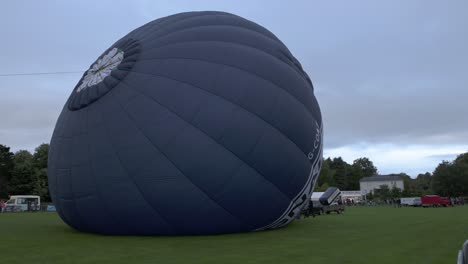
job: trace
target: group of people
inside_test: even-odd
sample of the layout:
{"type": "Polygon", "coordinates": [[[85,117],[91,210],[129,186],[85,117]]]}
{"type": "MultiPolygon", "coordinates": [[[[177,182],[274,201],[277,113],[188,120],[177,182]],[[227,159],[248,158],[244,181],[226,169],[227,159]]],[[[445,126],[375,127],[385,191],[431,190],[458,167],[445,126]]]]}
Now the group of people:
{"type": "Polygon", "coordinates": [[[457,205],[464,205],[465,201],[464,201],[463,197],[451,197],[450,200],[450,202],[452,206],[457,205]]]}

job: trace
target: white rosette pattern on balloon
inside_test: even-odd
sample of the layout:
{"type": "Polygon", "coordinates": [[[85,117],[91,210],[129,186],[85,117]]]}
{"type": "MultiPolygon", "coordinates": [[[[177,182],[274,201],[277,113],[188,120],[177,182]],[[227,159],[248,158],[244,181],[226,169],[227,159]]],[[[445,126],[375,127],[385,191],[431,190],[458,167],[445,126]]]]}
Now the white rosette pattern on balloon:
{"type": "Polygon", "coordinates": [[[93,65],[86,73],[81,84],[77,89],[76,92],[80,92],[88,87],[90,87],[99,83],[104,80],[104,78],[110,75],[112,70],[113,70],[123,61],[124,57],[124,52],[117,48],[113,48],[93,65]]]}

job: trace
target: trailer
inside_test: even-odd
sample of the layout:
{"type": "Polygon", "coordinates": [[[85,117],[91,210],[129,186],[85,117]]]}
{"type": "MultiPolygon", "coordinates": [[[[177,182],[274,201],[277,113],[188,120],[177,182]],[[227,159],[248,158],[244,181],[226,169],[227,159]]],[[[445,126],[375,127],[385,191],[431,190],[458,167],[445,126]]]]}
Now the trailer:
{"type": "Polygon", "coordinates": [[[449,199],[445,197],[442,197],[438,195],[425,195],[421,197],[421,202],[423,207],[438,207],[443,206],[445,207],[450,205],[451,204],[449,199]]]}

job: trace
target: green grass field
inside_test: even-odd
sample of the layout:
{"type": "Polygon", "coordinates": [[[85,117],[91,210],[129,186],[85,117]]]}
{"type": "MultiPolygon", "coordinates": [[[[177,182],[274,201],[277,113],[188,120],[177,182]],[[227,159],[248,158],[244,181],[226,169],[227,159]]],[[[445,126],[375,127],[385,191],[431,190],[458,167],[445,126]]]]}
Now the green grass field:
{"type": "Polygon", "coordinates": [[[342,215],[327,215],[296,221],[287,227],[279,230],[229,235],[172,237],[130,237],[106,236],[80,233],[66,226],[55,213],[20,213],[0,214],[0,263],[166,263],[218,263],[269,263],[324,263],[328,264],[339,263],[379,264],[388,263],[438,263],[456,263],[457,252],[468,237],[468,206],[451,208],[404,208],[382,207],[351,207],[342,215]]]}

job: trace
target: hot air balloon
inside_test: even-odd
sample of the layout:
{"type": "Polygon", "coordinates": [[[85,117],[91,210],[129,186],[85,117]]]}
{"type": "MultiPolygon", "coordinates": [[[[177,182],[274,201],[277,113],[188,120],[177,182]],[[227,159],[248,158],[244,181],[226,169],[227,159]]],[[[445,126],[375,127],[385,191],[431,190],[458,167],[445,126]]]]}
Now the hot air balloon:
{"type": "Polygon", "coordinates": [[[220,12],[188,12],[157,19],[134,30],[111,46],[90,66],[71,93],[58,119],[51,141],[48,166],[50,192],[58,213],[65,223],[80,231],[118,235],[156,235],[215,234],[265,230],[284,226],[294,220],[309,199],[318,176],[322,159],[322,119],[311,81],[298,61],[278,38],[263,27],[236,15],[220,12]]]}

